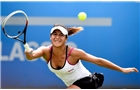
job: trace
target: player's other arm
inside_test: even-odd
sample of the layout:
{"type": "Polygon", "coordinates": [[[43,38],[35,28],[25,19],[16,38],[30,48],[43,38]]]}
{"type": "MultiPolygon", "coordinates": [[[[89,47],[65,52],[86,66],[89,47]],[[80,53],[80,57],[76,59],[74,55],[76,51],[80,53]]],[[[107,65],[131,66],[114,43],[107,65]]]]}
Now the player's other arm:
{"type": "Polygon", "coordinates": [[[32,60],[40,57],[44,55],[44,50],[47,48],[44,46],[42,46],[40,47],[35,50],[31,49],[30,51],[25,50],[25,55],[28,60],[32,60]]]}
{"type": "Polygon", "coordinates": [[[123,68],[111,62],[110,61],[103,58],[92,56],[94,55],[89,54],[84,51],[80,49],[77,49],[76,51],[79,56],[80,59],[83,60],[94,63],[94,64],[105,67],[110,69],[119,71],[124,73],[137,72],[139,71],[135,68],[123,68]]]}

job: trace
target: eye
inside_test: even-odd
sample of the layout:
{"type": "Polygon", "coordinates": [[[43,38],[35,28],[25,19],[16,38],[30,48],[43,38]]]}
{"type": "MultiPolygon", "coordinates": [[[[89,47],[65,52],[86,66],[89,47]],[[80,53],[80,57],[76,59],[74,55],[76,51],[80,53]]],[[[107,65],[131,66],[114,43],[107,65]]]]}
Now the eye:
{"type": "Polygon", "coordinates": [[[54,33],[52,34],[56,36],[58,34],[54,33]]]}
{"type": "Polygon", "coordinates": [[[64,34],[60,34],[60,36],[64,36],[64,34]]]}

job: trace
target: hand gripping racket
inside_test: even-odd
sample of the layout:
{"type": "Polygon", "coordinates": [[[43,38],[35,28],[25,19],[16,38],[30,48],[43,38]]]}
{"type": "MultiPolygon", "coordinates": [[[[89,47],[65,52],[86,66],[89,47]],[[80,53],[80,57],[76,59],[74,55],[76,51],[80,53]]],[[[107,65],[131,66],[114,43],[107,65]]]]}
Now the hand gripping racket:
{"type": "Polygon", "coordinates": [[[28,25],[28,17],[25,12],[22,11],[22,10],[19,10],[15,11],[9,14],[3,21],[2,25],[2,29],[5,35],[10,38],[15,39],[23,43],[24,46],[27,51],[31,50],[30,49],[29,45],[26,43],[26,33],[28,25]],[[18,38],[22,35],[23,35],[23,39],[18,38]]]}

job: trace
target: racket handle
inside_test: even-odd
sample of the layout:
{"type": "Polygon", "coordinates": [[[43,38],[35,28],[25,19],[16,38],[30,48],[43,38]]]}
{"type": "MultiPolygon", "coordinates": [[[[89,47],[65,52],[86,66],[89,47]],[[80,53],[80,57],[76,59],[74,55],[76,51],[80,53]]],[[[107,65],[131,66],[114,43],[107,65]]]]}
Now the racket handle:
{"type": "Polygon", "coordinates": [[[31,49],[27,43],[25,45],[24,43],[24,48],[28,51],[32,50],[31,49]]]}

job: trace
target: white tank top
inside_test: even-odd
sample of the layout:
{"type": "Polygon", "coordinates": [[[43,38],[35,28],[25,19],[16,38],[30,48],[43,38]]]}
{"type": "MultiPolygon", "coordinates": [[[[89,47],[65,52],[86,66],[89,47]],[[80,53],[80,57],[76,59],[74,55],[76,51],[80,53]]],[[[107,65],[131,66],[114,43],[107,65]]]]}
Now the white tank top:
{"type": "Polygon", "coordinates": [[[91,73],[85,68],[81,62],[81,60],[80,60],[74,65],[70,64],[68,60],[68,58],[70,54],[73,49],[71,49],[69,53],[65,62],[65,64],[63,68],[59,69],[58,70],[53,68],[51,64],[51,59],[48,63],[48,67],[50,70],[51,71],[57,75],[55,76],[57,76],[64,82],[66,86],[68,86],[72,85],[75,81],[79,79],[90,75],[91,73]]]}

